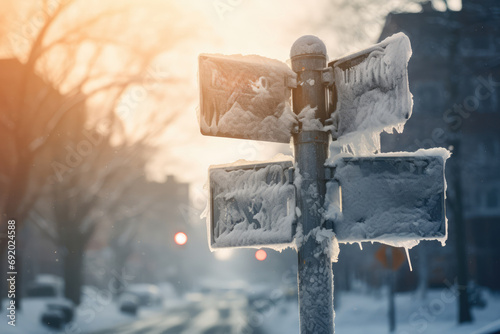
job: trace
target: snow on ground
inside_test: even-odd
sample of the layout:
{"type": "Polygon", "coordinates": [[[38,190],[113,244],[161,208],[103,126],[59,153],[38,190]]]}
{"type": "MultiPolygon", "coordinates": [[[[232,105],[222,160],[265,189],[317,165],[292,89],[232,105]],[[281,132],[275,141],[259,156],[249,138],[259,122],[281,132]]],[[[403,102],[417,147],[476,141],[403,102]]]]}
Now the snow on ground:
{"type": "MultiPolygon", "coordinates": [[[[500,294],[485,293],[484,298],[488,304],[483,309],[473,308],[473,315],[476,321],[470,325],[457,326],[457,300],[453,289],[444,288],[429,291],[425,299],[419,299],[418,295],[413,292],[396,294],[396,329],[395,334],[431,334],[435,333],[446,334],[488,334],[500,329],[500,294]]],[[[162,307],[141,309],[137,317],[123,315],[119,312],[115,303],[109,303],[99,308],[95,308],[93,314],[90,308],[81,307],[77,315],[76,323],[62,331],[54,331],[40,324],[39,319],[45,304],[55,298],[25,298],[24,303],[24,310],[18,314],[15,328],[7,325],[6,319],[0,322],[0,334],[15,334],[89,333],[114,327],[142,319],[154,318],[164,310],[162,307]]],[[[387,307],[388,303],[386,289],[369,293],[354,292],[342,293],[338,299],[335,322],[337,333],[356,334],[383,334],[388,333],[387,307]]],[[[299,333],[298,306],[296,301],[287,301],[283,300],[276,303],[267,303],[272,306],[264,311],[250,313],[250,324],[256,325],[260,333],[273,334],[282,334],[299,333]]],[[[182,307],[178,300],[169,307],[182,307]]]]}
{"type": "MultiPolygon", "coordinates": [[[[23,299],[23,310],[16,313],[16,327],[11,327],[4,318],[0,323],[0,333],[5,334],[38,334],[67,333],[75,334],[92,332],[109,328],[124,324],[130,323],[139,319],[147,318],[158,314],[162,311],[162,307],[149,307],[140,309],[137,316],[130,316],[120,312],[116,303],[111,302],[102,296],[95,298],[88,296],[83,301],[76,314],[76,321],[68,325],[62,330],[53,330],[41,324],[40,319],[47,303],[58,300],[58,298],[27,298],[23,299]]],[[[6,301],[4,298],[2,309],[6,308],[6,301]]]]}
{"type": "MultiPolygon", "coordinates": [[[[493,333],[492,329],[500,330],[500,294],[484,294],[488,305],[483,309],[473,309],[474,323],[461,326],[456,325],[457,313],[457,303],[453,290],[445,289],[430,290],[426,299],[420,300],[414,292],[396,294],[396,329],[395,334],[420,334],[424,333],[457,334],[484,334],[493,333]]],[[[367,334],[389,333],[387,314],[387,295],[383,292],[370,295],[352,292],[341,294],[339,301],[340,305],[336,306],[335,328],[337,333],[356,334],[367,334]]],[[[296,302],[278,304],[273,312],[264,317],[263,329],[265,333],[280,334],[299,333],[298,306],[296,302]]]]}
{"type": "MultiPolygon", "coordinates": [[[[23,301],[23,311],[16,310],[16,326],[14,327],[7,324],[6,318],[0,321],[0,332],[5,334],[10,333],[54,333],[54,331],[48,330],[44,330],[39,323],[40,316],[45,307],[46,303],[52,301],[56,301],[58,298],[25,298],[23,301]]],[[[2,302],[2,311],[7,307],[7,301],[5,298],[2,302]]],[[[1,313],[5,315],[5,312],[1,313]]]]}

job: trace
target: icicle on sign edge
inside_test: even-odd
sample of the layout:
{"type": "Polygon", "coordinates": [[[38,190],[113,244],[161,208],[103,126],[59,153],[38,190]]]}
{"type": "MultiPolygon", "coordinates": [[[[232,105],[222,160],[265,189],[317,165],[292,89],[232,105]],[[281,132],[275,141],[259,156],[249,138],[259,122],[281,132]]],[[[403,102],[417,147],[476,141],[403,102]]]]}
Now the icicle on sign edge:
{"type": "Polygon", "coordinates": [[[297,122],[296,118],[291,109],[291,89],[296,83],[297,75],[284,62],[255,55],[238,55],[200,54],[199,59],[200,112],[199,117],[200,131],[204,135],[285,143],[290,143],[291,133],[297,122]]]}
{"type": "Polygon", "coordinates": [[[394,130],[401,133],[406,122],[411,116],[413,104],[412,95],[409,90],[407,67],[412,52],[409,38],[403,33],[397,33],[387,38],[383,41],[371,47],[353,54],[332,61],[327,65],[334,69],[335,83],[330,92],[333,106],[332,116],[335,126],[332,132],[333,136],[337,138],[337,144],[348,145],[351,141],[355,142],[357,137],[362,136],[371,137],[371,134],[380,134],[383,130],[391,134],[394,130]],[[362,99],[372,101],[362,104],[362,99]],[[380,73],[376,73],[378,68],[380,73]]]}

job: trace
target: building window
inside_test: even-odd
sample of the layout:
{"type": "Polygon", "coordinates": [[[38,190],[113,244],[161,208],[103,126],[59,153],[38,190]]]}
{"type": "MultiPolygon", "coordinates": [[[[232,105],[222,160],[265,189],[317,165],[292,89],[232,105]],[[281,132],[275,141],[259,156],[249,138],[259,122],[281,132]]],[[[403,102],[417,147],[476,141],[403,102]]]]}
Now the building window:
{"type": "Polygon", "coordinates": [[[477,208],[481,208],[483,206],[482,201],[482,192],[478,190],[476,190],[476,206],[477,208]]]}
{"type": "Polygon", "coordinates": [[[498,205],[498,193],[496,189],[491,189],[487,192],[486,197],[486,204],[487,208],[496,208],[498,205]]]}
{"type": "Polygon", "coordinates": [[[497,87],[496,90],[496,95],[495,93],[492,97],[493,112],[500,113],[500,87],[497,87]]]}
{"type": "Polygon", "coordinates": [[[490,80],[488,79],[488,74],[483,74],[469,81],[463,80],[460,86],[460,92],[463,97],[462,103],[463,107],[469,112],[490,113],[498,112],[498,104],[497,102],[500,97],[500,89],[498,88],[485,87],[484,82],[490,80]]]}
{"type": "Polygon", "coordinates": [[[471,42],[473,48],[479,50],[489,50],[490,48],[491,43],[490,42],[489,36],[481,36],[479,35],[472,38],[471,39],[472,44],[471,42]]]}
{"type": "Polygon", "coordinates": [[[482,36],[478,34],[478,35],[464,37],[461,42],[461,48],[464,55],[469,56],[486,56],[494,54],[495,49],[493,41],[488,35],[482,36]]]}
{"type": "Polygon", "coordinates": [[[416,87],[414,96],[415,108],[416,112],[427,113],[431,113],[436,112],[440,109],[442,105],[441,90],[441,85],[435,82],[430,83],[421,83],[416,87]]]}
{"type": "Polygon", "coordinates": [[[473,210],[474,206],[472,202],[474,199],[472,195],[472,192],[468,192],[464,193],[464,203],[465,209],[466,211],[470,211],[473,210]]]}

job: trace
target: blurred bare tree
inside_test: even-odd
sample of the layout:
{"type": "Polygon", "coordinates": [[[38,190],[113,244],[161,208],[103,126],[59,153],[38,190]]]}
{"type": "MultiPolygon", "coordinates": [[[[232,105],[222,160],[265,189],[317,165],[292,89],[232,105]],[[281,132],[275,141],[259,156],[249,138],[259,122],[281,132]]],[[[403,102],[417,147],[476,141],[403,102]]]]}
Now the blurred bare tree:
{"type": "Polygon", "coordinates": [[[0,162],[2,185],[0,234],[4,235],[7,217],[15,218],[20,226],[37,197],[39,185],[29,183],[43,180],[48,175],[54,173],[54,166],[37,166],[36,171],[32,168],[36,157],[61,125],[64,115],[73,109],[94,110],[83,118],[86,123],[96,125],[98,119],[108,118],[111,123],[116,116],[114,112],[124,93],[134,102],[122,103],[121,117],[127,119],[128,131],[126,135],[133,135],[137,132],[156,132],[164,130],[164,120],[173,114],[166,112],[133,113],[140,101],[143,105],[146,99],[156,105],[156,111],[161,109],[161,96],[158,89],[172,78],[152,66],[152,62],[159,56],[192,36],[194,31],[189,20],[178,20],[179,9],[170,2],[157,0],[108,2],[67,0],[44,0],[34,6],[23,5],[29,13],[23,23],[9,33],[13,52],[20,61],[19,70],[14,79],[8,78],[11,88],[0,92],[8,107],[1,108],[0,124],[2,136],[2,149],[9,158],[0,162]]]}
{"type": "Polygon", "coordinates": [[[45,220],[48,233],[66,250],[65,264],[66,296],[78,304],[81,281],[81,257],[86,246],[103,215],[113,215],[123,193],[133,188],[135,180],[143,179],[147,162],[160,142],[159,138],[183,106],[167,107],[165,87],[183,87],[181,83],[153,63],[164,54],[193,37],[200,26],[193,13],[181,16],[181,9],[171,1],[149,0],[128,0],[112,2],[69,0],[44,0],[39,2],[19,1],[19,19],[9,35],[13,57],[7,67],[17,69],[1,80],[0,105],[0,153],[10,158],[0,160],[0,184],[2,191],[0,198],[0,253],[4,252],[5,235],[8,219],[16,219],[19,229],[38,200],[49,205],[52,210],[43,210],[43,216],[29,217],[39,222],[45,220]]]}
{"type": "MultiPolygon", "coordinates": [[[[125,142],[119,145],[112,145],[107,141],[103,141],[98,147],[92,148],[89,144],[89,152],[79,165],[74,168],[60,179],[54,179],[44,187],[48,193],[36,204],[36,210],[32,211],[30,217],[50,239],[62,249],[63,259],[63,270],[65,285],[64,295],[76,304],[80,303],[80,292],[83,281],[83,256],[87,247],[99,225],[106,221],[112,221],[116,224],[121,224],[123,219],[131,216],[136,212],[142,212],[143,200],[152,199],[145,194],[134,193],[135,188],[144,182],[145,166],[152,149],[139,143],[132,144],[125,142]],[[122,207],[126,204],[126,210],[122,207]]],[[[87,139],[81,138],[79,142],[68,142],[68,145],[75,146],[87,139]]],[[[132,238],[133,234],[125,236],[126,231],[121,231],[121,238],[132,238]]]]}

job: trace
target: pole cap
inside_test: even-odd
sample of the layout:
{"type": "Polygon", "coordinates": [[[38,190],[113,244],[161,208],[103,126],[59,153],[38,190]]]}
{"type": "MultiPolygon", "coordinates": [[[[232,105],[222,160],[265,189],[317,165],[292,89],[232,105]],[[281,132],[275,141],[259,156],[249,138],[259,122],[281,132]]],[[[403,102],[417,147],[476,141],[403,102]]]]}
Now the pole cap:
{"type": "Polygon", "coordinates": [[[291,48],[290,55],[290,59],[297,56],[308,55],[319,55],[327,57],[327,52],[326,47],[322,40],[317,37],[313,35],[306,35],[301,37],[295,41],[291,48]]]}

